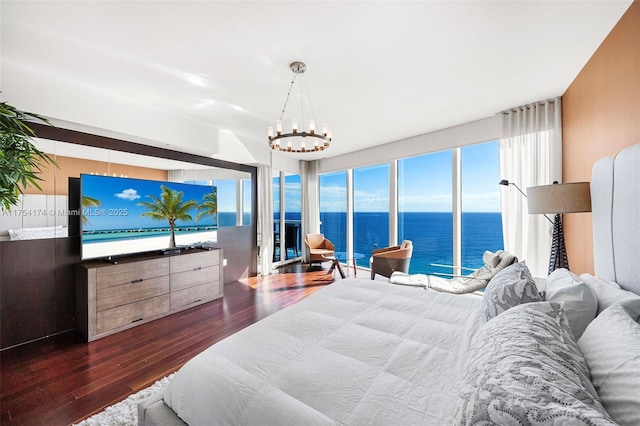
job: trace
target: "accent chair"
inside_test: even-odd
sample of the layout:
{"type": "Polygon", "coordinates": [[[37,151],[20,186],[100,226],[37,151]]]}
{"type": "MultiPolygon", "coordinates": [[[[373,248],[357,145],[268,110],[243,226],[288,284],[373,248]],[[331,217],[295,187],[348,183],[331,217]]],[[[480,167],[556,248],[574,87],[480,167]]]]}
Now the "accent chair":
{"type": "Polygon", "coordinates": [[[326,256],[334,256],[335,252],[335,246],[331,241],[325,238],[323,234],[306,234],[305,239],[305,243],[309,250],[309,260],[310,268],[315,263],[322,264],[320,263],[328,261],[331,259],[326,259],[326,256]]]}
{"type": "Polygon", "coordinates": [[[389,278],[394,271],[398,271],[406,273],[408,272],[413,249],[412,241],[408,240],[404,240],[401,245],[394,246],[373,250],[370,260],[371,277],[372,281],[377,273],[378,274],[389,278]]]}

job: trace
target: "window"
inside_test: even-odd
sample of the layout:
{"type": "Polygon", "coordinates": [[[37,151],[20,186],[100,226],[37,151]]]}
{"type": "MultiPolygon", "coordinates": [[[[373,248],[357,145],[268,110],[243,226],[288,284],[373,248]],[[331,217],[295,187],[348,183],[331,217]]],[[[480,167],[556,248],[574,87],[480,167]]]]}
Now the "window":
{"type": "Polygon", "coordinates": [[[347,252],[347,175],[346,171],[320,175],[319,179],[320,191],[319,189],[320,232],[335,245],[335,252],[347,252]]]}
{"type": "Polygon", "coordinates": [[[280,173],[274,170],[273,175],[274,176],[272,180],[273,184],[272,193],[273,191],[273,204],[274,226],[274,242],[273,261],[275,262],[280,261],[280,193],[280,173]]]}
{"type": "Polygon", "coordinates": [[[251,184],[251,179],[241,179],[243,199],[242,206],[242,225],[247,226],[251,225],[251,205],[252,201],[251,184]]]}
{"type": "Polygon", "coordinates": [[[462,202],[462,266],[476,269],[483,266],[482,256],[485,250],[494,251],[503,249],[503,238],[499,186],[499,145],[498,141],[494,141],[461,148],[462,202]]]}
{"type": "Polygon", "coordinates": [[[298,174],[292,174],[286,173],[284,179],[284,200],[285,206],[284,213],[285,221],[284,225],[281,229],[281,232],[284,231],[284,235],[285,247],[285,259],[292,259],[301,256],[300,236],[301,222],[301,176],[298,174]]]}
{"type": "Polygon", "coordinates": [[[221,179],[219,180],[214,180],[213,184],[217,189],[218,219],[218,227],[227,226],[236,226],[236,179],[221,179]]]}
{"type": "Polygon", "coordinates": [[[432,264],[453,265],[453,224],[452,201],[452,150],[407,158],[398,161],[398,240],[411,240],[413,244],[413,252],[410,267],[410,273],[428,273],[441,272],[450,273],[451,269],[432,266],[432,264]]]}
{"type": "Polygon", "coordinates": [[[389,164],[381,164],[362,168],[354,169],[353,174],[353,191],[354,215],[353,219],[354,229],[354,252],[364,254],[364,258],[358,260],[357,265],[368,267],[369,255],[374,249],[389,246],[389,164]]]}

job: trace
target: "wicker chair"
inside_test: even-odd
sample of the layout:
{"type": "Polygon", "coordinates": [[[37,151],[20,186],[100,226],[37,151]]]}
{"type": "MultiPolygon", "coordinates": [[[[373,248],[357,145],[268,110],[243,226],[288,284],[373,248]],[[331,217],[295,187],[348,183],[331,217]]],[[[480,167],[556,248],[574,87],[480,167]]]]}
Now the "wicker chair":
{"type": "Polygon", "coordinates": [[[370,259],[371,277],[372,281],[375,277],[375,273],[389,278],[394,271],[408,272],[413,249],[412,242],[409,240],[404,240],[401,245],[388,247],[374,250],[370,259]]]}

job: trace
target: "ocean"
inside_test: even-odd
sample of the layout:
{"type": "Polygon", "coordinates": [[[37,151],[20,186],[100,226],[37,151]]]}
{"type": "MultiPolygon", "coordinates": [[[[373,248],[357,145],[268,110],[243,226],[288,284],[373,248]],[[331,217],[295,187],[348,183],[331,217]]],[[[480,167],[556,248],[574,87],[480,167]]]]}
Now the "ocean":
{"type": "MultiPolygon", "coordinates": [[[[407,239],[412,241],[414,248],[409,272],[431,274],[437,272],[452,272],[449,268],[436,267],[431,264],[453,264],[452,213],[411,212],[399,214],[398,241],[407,239]]],[[[483,265],[482,257],[485,250],[494,251],[503,249],[502,224],[501,213],[462,213],[462,266],[475,269],[483,265]]],[[[358,265],[368,267],[369,258],[372,250],[388,246],[388,213],[359,212],[354,214],[354,251],[365,255],[357,261],[358,265]]],[[[320,215],[322,234],[336,245],[336,251],[346,251],[346,212],[325,212],[320,215]]]]}
{"type": "MultiPolygon", "coordinates": [[[[449,268],[436,267],[431,264],[451,265],[453,261],[452,244],[452,213],[411,212],[399,214],[399,222],[398,241],[408,239],[412,241],[414,248],[409,272],[431,274],[437,272],[452,272],[449,268]]],[[[485,250],[494,251],[503,249],[501,213],[462,213],[462,266],[475,269],[483,265],[482,256],[485,250]]],[[[367,267],[372,250],[388,246],[388,213],[359,212],[354,215],[354,251],[364,256],[356,261],[359,266],[367,267]]],[[[346,212],[322,212],[320,216],[322,233],[336,245],[336,252],[346,252],[346,212]]],[[[160,226],[154,229],[146,230],[138,235],[134,232],[98,233],[83,236],[83,242],[103,242],[118,239],[130,239],[134,236],[151,236],[168,235],[168,229],[160,226]]],[[[218,212],[218,226],[235,226],[236,218],[235,212],[218,212]]],[[[286,213],[286,222],[300,223],[300,213],[286,213]]],[[[181,230],[178,234],[203,231],[193,228],[181,230]]],[[[246,224],[250,223],[250,214],[244,214],[243,219],[246,224]]],[[[298,247],[303,244],[303,235],[298,235],[298,247]]],[[[275,213],[275,220],[279,220],[279,214],[275,213]]]]}

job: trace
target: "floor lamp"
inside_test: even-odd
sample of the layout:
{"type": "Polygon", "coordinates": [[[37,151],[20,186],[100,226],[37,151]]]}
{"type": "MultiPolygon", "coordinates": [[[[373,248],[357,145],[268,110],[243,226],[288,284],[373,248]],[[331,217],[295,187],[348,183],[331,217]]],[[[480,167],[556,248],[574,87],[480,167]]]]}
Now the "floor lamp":
{"type": "Polygon", "coordinates": [[[569,268],[564,238],[561,214],[570,213],[587,212],[591,212],[590,186],[589,182],[583,182],[559,184],[555,182],[551,185],[547,185],[531,187],[527,188],[528,210],[529,214],[555,214],[553,229],[551,252],[548,273],[550,273],[559,268],[569,268]]]}

